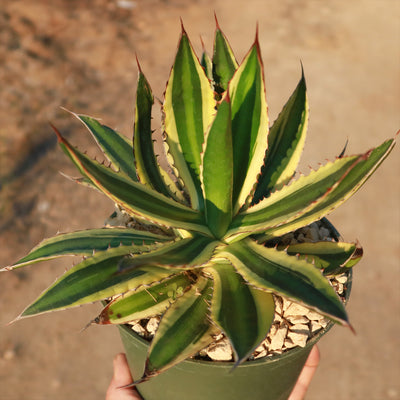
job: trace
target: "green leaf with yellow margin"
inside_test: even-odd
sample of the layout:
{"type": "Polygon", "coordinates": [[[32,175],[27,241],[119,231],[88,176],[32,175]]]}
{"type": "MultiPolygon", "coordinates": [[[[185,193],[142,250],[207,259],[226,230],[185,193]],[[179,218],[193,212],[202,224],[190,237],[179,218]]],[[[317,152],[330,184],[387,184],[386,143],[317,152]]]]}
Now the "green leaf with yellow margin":
{"type": "Polygon", "coordinates": [[[214,43],[213,60],[213,77],[218,89],[222,92],[227,90],[229,81],[231,80],[235,72],[238,67],[238,64],[236,60],[231,47],[226,37],[220,28],[217,21],[217,27],[215,33],[214,43]]]}
{"type": "Polygon", "coordinates": [[[308,176],[303,176],[292,183],[273,193],[256,205],[241,213],[234,218],[226,236],[232,236],[233,240],[240,238],[239,232],[248,235],[260,232],[264,233],[262,237],[257,237],[258,241],[263,241],[273,237],[280,236],[316,221],[335,209],[351,196],[360,188],[392,150],[394,143],[393,139],[385,142],[376,148],[361,155],[340,158],[323,166],[316,171],[312,171],[308,176]]]}
{"type": "Polygon", "coordinates": [[[180,239],[174,242],[169,242],[162,244],[154,250],[140,255],[132,255],[132,257],[126,257],[119,265],[121,271],[126,270],[133,269],[143,265],[148,265],[164,267],[171,267],[175,269],[190,269],[203,266],[210,260],[216,248],[220,243],[208,237],[199,235],[197,236],[180,239]]]}
{"type": "Polygon", "coordinates": [[[253,205],[264,197],[268,196],[271,191],[279,189],[290,181],[296,171],[304,145],[306,136],[308,121],[308,105],[305,78],[302,70],[302,77],[295,90],[270,129],[268,137],[268,149],[265,156],[264,162],[253,198],[253,205]]]}
{"type": "Polygon", "coordinates": [[[296,255],[301,259],[306,259],[308,262],[312,262],[314,266],[323,270],[324,275],[334,275],[346,272],[356,264],[359,262],[363,254],[362,246],[361,248],[358,243],[353,243],[321,241],[322,242],[301,243],[289,245],[286,250],[289,255],[296,255]]]}
{"type": "MultiPolygon", "coordinates": [[[[343,203],[359,190],[362,185],[366,182],[392,150],[395,144],[394,139],[389,139],[379,146],[359,156],[355,162],[343,176],[339,178],[335,184],[322,196],[307,207],[293,220],[264,231],[265,237],[279,236],[292,231],[309,224],[327,215],[343,203]]],[[[335,164],[346,158],[336,159],[335,164]]]]}
{"type": "Polygon", "coordinates": [[[106,156],[116,169],[127,175],[132,181],[137,182],[137,178],[136,171],[132,154],[133,154],[132,143],[129,139],[110,128],[102,124],[96,119],[86,116],[72,113],[75,117],[83,123],[91,133],[106,156]]]}
{"type": "Polygon", "coordinates": [[[173,274],[170,270],[154,267],[150,268],[144,267],[121,272],[118,264],[128,255],[146,250],[150,250],[151,247],[135,246],[122,246],[97,253],[93,256],[84,260],[70,269],[63,275],[52,285],[33,303],[26,309],[22,312],[21,317],[26,317],[51,311],[64,309],[105,299],[135,289],[140,286],[153,283],[173,274]]]}
{"type": "Polygon", "coordinates": [[[139,62],[138,64],[139,70],[139,77],[137,86],[134,129],[133,144],[133,150],[137,173],[141,183],[145,184],[168,197],[172,197],[184,204],[184,199],[182,195],[177,189],[175,184],[166,172],[162,168],[159,164],[154,151],[154,146],[152,137],[151,122],[151,113],[154,100],[150,86],[140,68],[139,62]]]}
{"type": "Polygon", "coordinates": [[[233,169],[233,214],[237,213],[241,207],[245,204],[255,187],[256,179],[261,170],[267,144],[268,126],[267,106],[266,101],[263,68],[258,40],[256,37],[256,41],[230,81],[228,90],[231,101],[232,123],[233,157],[234,162],[233,169]]]}
{"type": "Polygon", "coordinates": [[[3,268],[8,270],[25,266],[34,263],[67,255],[79,255],[90,256],[97,252],[120,246],[141,245],[143,244],[148,245],[157,242],[162,242],[173,239],[171,237],[153,234],[152,232],[141,231],[129,228],[100,228],[73,232],[63,234],[59,234],[51,238],[44,240],[27,255],[18,261],[10,267],[3,268]]]}
{"type": "Polygon", "coordinates": [[[232,265],[228,263],[216,263],[206,270],[212,275],[214,284],[214,291],[211,304],[212,318],[213,322],[217,324],[230,340],[235,354],[236,365],[247,359],[252,353],[266,337],[274,319],[275,305],[272,294],[252,287],[239,275],[232,265]]]}
{"type": "Polygon", "coordinates": [[[205,202],[205,213],[208,226],[216,238],[221,238],[225,233],[232,219],[232,171],[233,161],[232,142],[231,113],[229,97],[226,96],[219,106],[217,114],[206,136],[206,143],[203,157],[202,170],[202,180],[205,202]]]}
{"type": "Polygon", "coordinates": [[[210,314],[209,307],[212,294],[212,280],[200,276],[198,283],[183,295],[176,300],[165,313],[162,318],[158,329],[151,343],[144,374],[141,381],[146,380],[175,365],[199,351],[213,341],[212,335],[215,334],[217,329],[209,323],[210,314]]]}
{"type": "Polygon", "coordinates": [[[106,195],[130,214],[154,222],[178,228],[194,230],[210,236],[209,230],[203,221],[203,216],[194,210],[175,201],[137,182],[133,182],[127,179],[122,175],[92,160],[70,145],[67,140],[62,137],[60,133],[56,131],[58,136],[60,145],[63,150],[71,159],[83,175],[90,179],[93,184],[106,195]]]}
{"type": "Polygon", "coordinates": [[[148,286],[143,286],[134,291],[123,294],[110,302],[93,322],[100,324],[123,324],[134,320],[138,320],[152,317],[163,313],[171,303],[184,294],[194,282],[186,273],[180,273],[148,286]]]}
{"type": "Polygon", "coordinates": [[[247,282],[255,287],[284,296],[292,300],[303,304],[307,307],[311,308],[344,325],[348,325],[348,318],[343,303],[329,282],[319,269],[306,261],[287,254],[283,251],[257,244],[252,240],[247,238],[228,246],[218,255],[227,258],[247,282]]]}
{"type": "Polygon", "coordinates": [[[175,61],[167,85],[163,109],[165,114],[164,121],[168,151],[173,159],[173,164],[182,180],[190,198],[192,208],[202,211],[204,206],[200,181],[200,172],[201,156],[205,132],[213,120],[216,103],[211,85],[202,67],[193,50],[186,33],[182,26],[182,32],[175,61]]]}

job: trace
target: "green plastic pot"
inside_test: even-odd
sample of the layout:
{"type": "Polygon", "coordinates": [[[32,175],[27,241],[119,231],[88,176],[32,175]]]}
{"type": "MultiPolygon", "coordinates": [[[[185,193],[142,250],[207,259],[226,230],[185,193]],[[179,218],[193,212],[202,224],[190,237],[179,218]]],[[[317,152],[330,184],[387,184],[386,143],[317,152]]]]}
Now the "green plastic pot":
{"type": "MultiPolygon", "coordinates": [[[[244,363],[231,372],[233,363],[221,362],[212,362],[192,360],[186,360],[146,382],[139,384],[136,388],[145,400],[205,400],[245,399],[250,398],[254,400],[286,400],[292,389],[315,341],[304,348],[292,350],[283,355],[244,363]]],[[[137,335],[127,326],[120,326],[120,333],[126,352],[128,360],[134,379],[140,379],[142,370],[138,369],[144,364],[149,344],[137,335]]]]}
{"type": "MultiPolygon", "coordinates": [[[[295,348],[280,355],[246,362],[232,371],[233,363],[225,362],[200,361],[190,359],[186,360],[144,383],[138,384],[137,389],[145,400],[220,400],[245,399],[250,398],[254,400],[286,400],[290,394],[312,348],[317,342],[335,324],[329,323],[327,327],[310,340],[304,348],[295,348]]],[[[119,330],[125,349],[128,361],[134,380],[139,379],[142,375],[141,369],[144,364],[149,347],[149,343],[136,334],[129,326],[121,325],[119,330]]],[[[350,273],[347,285],[346,298],[350,295],[352,273],[350,273]]]]}

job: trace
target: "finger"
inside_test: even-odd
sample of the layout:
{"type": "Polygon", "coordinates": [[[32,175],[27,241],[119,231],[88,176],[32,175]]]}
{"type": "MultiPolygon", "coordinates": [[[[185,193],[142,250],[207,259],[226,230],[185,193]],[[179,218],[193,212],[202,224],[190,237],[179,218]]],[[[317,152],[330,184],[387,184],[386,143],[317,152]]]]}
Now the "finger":
{"type": "Polygon", "coordinates": [[[313,377],[318,366],[320,358],[319,350],[317,346],[314,346],[309,355],[306,362],[304,367],[290,396],[288,400],[303,400],[313,377]]]}
{"type": "Polygon", "coordinates": [[[106,396],[106,400],[142,400],[141,396],[138,393],[135,388],[120,388],[124,386],[131,384],[133,381],[129,368],[125,354],[121,353],[116,355],[113,362],[114,368],[114,373],[110,384],[108,388],[106,396]]]}
{"type": "Polygon", "coordinates": [[[113,379],[118,386],[124,386],[132,383],[133,381],[129,368],[126,357],[126,355],[122,353],[116,355],[113,362],[114,366],[114,374],[113,379]]]}

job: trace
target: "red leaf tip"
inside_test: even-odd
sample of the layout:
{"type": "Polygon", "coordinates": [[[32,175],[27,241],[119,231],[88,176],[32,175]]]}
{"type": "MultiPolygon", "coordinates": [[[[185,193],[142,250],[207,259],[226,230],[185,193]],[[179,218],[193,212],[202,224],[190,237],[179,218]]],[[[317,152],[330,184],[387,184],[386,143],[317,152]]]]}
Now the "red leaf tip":
{"type": "Polygon", "coordinates": [[[64,142],[64,139],[58,129],[50,122],[49,123],[50,125],[54,131],[57,136],[59,142],[64,142]]]}
{"type": "Polygon", "coordinates": [[[348,322],[348,326],[351,331],[354,335],[357,335],[357,333],[353,326],[349,323],[348,322]]]}
{"type": "Polygon", "coordinates": [[[137,64],[138,69],[140,74],[141,73],[142,73],[141,65],[140,64],[137,53],[135,51],[135,56],[137,64]]]}
{"type": "Polygon", "coordinates": [[[221,30],[218,20],[215,10],[214,12],[214,16],[216,25],[216,29],[220,31],[221,31],[221,30]]]}
{"type": "Polygon", "coordinates": [[[256,25],[256,29],[255,40],[255,44],[256,42],[259,47],[259,24],[257,20],[256,25]]]}
{"type": "Polygon", "coordinates": [[[181,29],[182,36],[183,35],[187,35],[186,30],[185,30],[182,17],[180,17],[181,29]]]}

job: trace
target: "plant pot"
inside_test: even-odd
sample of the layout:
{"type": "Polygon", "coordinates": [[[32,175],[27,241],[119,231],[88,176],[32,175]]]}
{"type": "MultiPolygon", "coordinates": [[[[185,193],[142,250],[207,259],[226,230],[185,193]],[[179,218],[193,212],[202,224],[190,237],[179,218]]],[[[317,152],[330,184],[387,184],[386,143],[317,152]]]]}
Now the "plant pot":
{"type": "MultiPolygon", "coordinates": [[[[245,362],[232,371],[233,362],[204,361],[191,359],[186,360],[145,382],[138,385],[137,390],[145,400],[226,400],[251,398],[253,400],[287,400],[294,386],[312,348],[324,334],[328,332],[335,323],[330,322],[326,327],[309,340],[304,348],[297,347],[278,355],[245,362]]],[[[145,363],[149,346],[149,342],[140,337],[127,325],[119,326],[120,333],[134,381],[140,379],[142,375],[142,367],[145,363]]],[[[322,222],[330,231],[335,240],[339,241],[340,235],[331,223],[325,217],[322,222]]],[[[352,271],[350,268],[345,294],[346,304],[350,295],[352,280],[352,271]]]]}
{"type": "MultiPolygon", "coordinates": [[[[330,322],[327,327],[311,338],[304,348],[295,348],[276,356],[245,362],[232,371],[232,363],[224,362],[201,361],[190,359],[186,360],[144,383],[138,384],[137,389],[145,400],[216,400],[250,398],[254,400],[286,400],[290,394],[312,348],[317,342],[335,323],[330,322]]],[[[144,365],[150,343],[139,336],[128,326],[122,325],[119,329],[134,380],[140,379],[142,372],[140,366],[144,365]]],[[[347,285],[346,302],[350,294],[352,274],[350,270],[347,285]]]]}
{"type": "MultiPolygon", "coordinates": [[[[231,372],[233,363],[190,360],[186,360],[148,381],[138,385],[137,389],[145,400],[203,400],[246,399],[251,395],[251,399],[274,400],[283,400],[287,399],[295,383],[312,347],[322,334],[317,337],[304,348],[297,348],[282,355],[244,363],[231,372]]],[[[142,376],[138,366],[144,365],[149,344],[126,326],[120,326],[120,333],[126,352],[128,360],[134,379],[138,379],[142,376]]]]}

